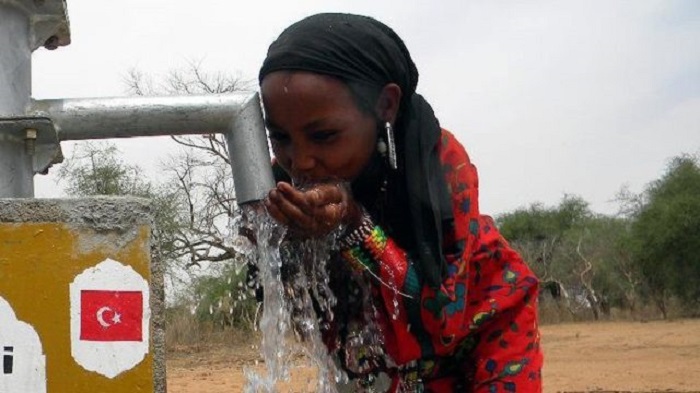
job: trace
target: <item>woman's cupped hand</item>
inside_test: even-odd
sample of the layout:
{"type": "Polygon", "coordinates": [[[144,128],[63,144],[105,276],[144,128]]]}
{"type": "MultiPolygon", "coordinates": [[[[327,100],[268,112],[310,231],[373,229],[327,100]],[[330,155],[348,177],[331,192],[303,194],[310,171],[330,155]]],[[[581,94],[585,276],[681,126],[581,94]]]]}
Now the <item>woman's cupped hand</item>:
{"type": "Polygon", "coordinates": [[[361,209],[352,197],[349,186],[339,182],[319,183],[302,188],[298,188],[287,182],[279,182],[276,188],[270,191],[268,197],[265,201],[266,208],[271,216],[280,223],[287,226],[292,234],[303,238],[324,236],[341,227],[354,227],[361,217],[361,209]]]}

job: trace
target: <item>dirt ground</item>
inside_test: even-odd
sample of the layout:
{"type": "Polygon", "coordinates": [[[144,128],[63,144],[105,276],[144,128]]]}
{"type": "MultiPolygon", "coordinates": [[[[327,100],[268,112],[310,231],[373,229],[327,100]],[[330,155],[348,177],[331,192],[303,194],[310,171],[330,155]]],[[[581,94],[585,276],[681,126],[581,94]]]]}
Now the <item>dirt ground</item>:
{"type": "MultiPolygon", "coordinates": [[[[670,322],[609,322],[551,325],[542,327],[542,338],[545,357],[544,392],[700,392],[700,320],[681,320],[670,322]]],[[[185,351],[170,355],[167,363],[168,393],[219,393],[242,392],[245,385],[244,368],[255,367],[260,355],[249,344],[225,349],[215,349],[193,353],[185,351]]],[[[314,375],[310,368],[296,368],[292,373],[291,381],[279,387],[281,392],[307,392],[312,391],[314,375]]]]}

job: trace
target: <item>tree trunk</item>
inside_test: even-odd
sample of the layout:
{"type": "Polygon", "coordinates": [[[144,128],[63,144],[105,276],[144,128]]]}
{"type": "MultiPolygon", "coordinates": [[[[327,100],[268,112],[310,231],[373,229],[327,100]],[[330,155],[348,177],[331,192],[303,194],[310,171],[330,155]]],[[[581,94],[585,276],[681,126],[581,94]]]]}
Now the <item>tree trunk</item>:
{"type": "Polygon", "coordinates": [[[663,319],[666,320],[668,316],[667,303],[665,294],[661,290],[661,294],[654,290],[653,296],[652,294],[654,302],[659,310],[662,314],[663,319]]]}

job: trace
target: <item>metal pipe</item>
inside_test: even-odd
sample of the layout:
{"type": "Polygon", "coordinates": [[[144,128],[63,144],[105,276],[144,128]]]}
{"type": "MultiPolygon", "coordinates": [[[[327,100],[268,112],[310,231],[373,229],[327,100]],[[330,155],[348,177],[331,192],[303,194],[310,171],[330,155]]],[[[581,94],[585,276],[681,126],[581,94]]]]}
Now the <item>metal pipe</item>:
{"type": "Polygon", "coordinates": [[[263,199],[274,186],[269,153],[258,93],[237,93],[223,95],[107,98],[63,99],[34,101],[31,106],[31,115],[51,118],[60,141],[170,135],[203,134],[223,133],[226,137],[233,171],[237,200],[239,205],[263,199]]]}
{"type": "Polygon", "coordinates": [[[31,115],[51,118],[57,131],[60,141],[135,137],[140,136],[151,136],[222,133],[228,131],[232,120],[254,93],[239,93],[222,95],[191,96],[134,97],[62,99],[38,100],[31,104],[31,115]]]}
{"type": "Polygon", "coordinates": [[[233,171],[234,182],[237,201],[240,205],[264,199],[275,184],[271,166],[271,162],[259,96],[256,94],[250,97],[233,119],[229,129],[225,134],[231,163],[233,171]]]}
{"type": "MultiPolygon", "coordinates": [[[[0,2],[0,119],[23,116],[30,100],[31,90],[31,59],[30,36],[31,32],[29,16],[26,12],[14,5],[0,2]]],[[[0,130],[0,198],[15,197],[33,197],[34,193],[33,178],[33,165],[31,156],[24,146],[24,137],[21,130],[14,130],[4,128],[0,130]]]]}

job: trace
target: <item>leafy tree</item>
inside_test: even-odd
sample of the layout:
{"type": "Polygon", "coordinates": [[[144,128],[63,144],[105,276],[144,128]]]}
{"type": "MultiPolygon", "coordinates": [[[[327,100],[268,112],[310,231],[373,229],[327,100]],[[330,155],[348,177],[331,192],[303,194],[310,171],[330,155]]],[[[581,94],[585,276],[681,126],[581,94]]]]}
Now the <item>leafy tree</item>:
{"type": "Polygon", "coordinates": [[[253,292],[247,289],[246,282],[247,276],[245,268],[241,269],[237,265],[228,264],[214,274],[198,277],[194,281],[193,286],[197,306],[195,314],[202,323],[207,321],[220,328],[234,327],[240,329],[248,329],[254,326],[257,317],[258,305],[253,292]]]}
{"type": "Polygon", "coordinates": [[[58,178],[66,183],[66,192],[72,196],[115,195],[130,195],[148,198],[152,197],[152,184],[143,178],[141,168],[136,165],[130,165],[120,159],[118,150],[115,145],[107,142],[89,142],[78,143],[71,156],[58,170],[58,178]]]}
{"type": "Polygon", "coordinates": [[[58,170],[58,180],[64,183],[66,192],[71,196],[96,196],[100,195],[121,196],[132,196],[150,199],[155,223],[153,234],[158,251],[152,255],[166,265],[166,279],[172,282],[178,280],[172,268],[172,262],[179,257],[179,246],[176,241],[181,222],[182,202],[178,195],[164,185],[155,184],[148,180],[139,166],[126,163],[120,156],[120,152],[114,144],[109,142],[81,142],[76,145],[72,154],[58,170]]]}
{"type": "Polygon", "coordinates": [[[557,207],[546,207],[540,203],[535,203],[526,208],[522,208],[502,215],[497,218],[498,225],[504,237],[510,241],[521,253],[534,269],[543,282],[554,281],[561,285],[561,278],[566,275],[568,268],[559,263],[554,263],[554,259],[558,254],[565,236],[573,228],[586,221],[591,214],[585,201],[579,197],[566,195],[557,207]]]}
{"type": "Polygon", "coordinates": [[[643,194],[643,202],[634,215],[635,221],[632,228],[634,257],[640,268],[649,294],[666,317],[667,312],[666,305],[669,295],[675,295],[691,308],[690,313],[698,313],[700,302],[700,164],[697,156],[683,155],[672,159],[664,175],[656,181],[650,183],[643,194]]]}
{"type": "Polygon", "coordinates": [[[593,317],[597,319],[608,313],[611,305],[632,307],[637,297],[638,285],[638,276],[632,267],[631,258],[625,250],[629,227],[628,219],[597,215],[591,212],[586,201],[576,196],[566,195],[556,207],[547,207],[539,203],[500,216],[497,221],[503,234],[530,264],[540,278],[542,290],[552,295],[559,305],[575,315],[590,311],[593,317]]]}
{"type": "Polygon", "coordinates": [[[629,222],[625,219],[591,214],[584,220],[571,227],[564,235],[559,254],[561,263],[570,268],[569,275],[565,281],[578,288],[594,318],[598,319],[603,315],[608,315],[612,305],[620,307],[633,308],[637,295],[636,271],[629,269],[630,263],[628,253],[624,252],[625,242],[629,232],[629,222]],[[629,278],[623,274],[629,274],[629,278]]]}

